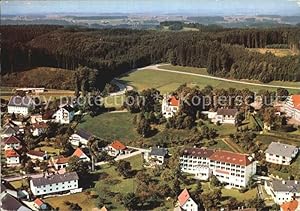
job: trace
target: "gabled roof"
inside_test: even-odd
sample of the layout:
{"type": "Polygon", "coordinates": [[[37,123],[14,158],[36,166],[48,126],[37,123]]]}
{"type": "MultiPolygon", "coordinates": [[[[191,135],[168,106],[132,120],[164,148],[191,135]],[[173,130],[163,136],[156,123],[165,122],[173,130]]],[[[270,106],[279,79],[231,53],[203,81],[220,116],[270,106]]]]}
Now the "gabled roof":
{"type": "Polygon", "coordinates": [[[35,204],[39,207],[43,205],[44,203],[40,198],[36,198],[34,201],[35,204]]]}
{"type": "Polygon", "coordinates": [[[178,197],[178,201],[180,206],[182,206],[187,202],[189,198],[191,198],[189,193],[187,189],[184,189],[178,197]]]}
{"type": "Polygon", "coordinates": [[[19,128],[18,126],[14,126],[14,127],[10,125],[6,127],[2,130],[3,135],[4,134],[14,134],[18,132],[19,128]]]}
{"type": "Polygon", "coordinates": [[[42,122],[38,122],[38,123],[31,124],[33,125],[33,128],[48,128],[48,125],[46,123],[42,122]]]}
{"type": "Polygon", "coordinates": [[[300,95],[292,95],[291,97],[293,101],[294,108],[298,109],[299,111],[300,109],[300,95]]]}
{"type": "Polygon", "coordinates": [[[282,211],[295,211],[300,210],[300,205],[298,200],[293,200],[289,202],[285,202],[281,205],[280,206],[282,211]]]}
{"type": "Polygon", "coordinates": [[[55,158],[54,161],[55,164],[65,164],[69,162],[69,157],[59,156],[55,158]]]}
{"type": "Polygon", "coordinates": [[[13,196],[8,193],[6,193],[6,194],[2,196],[1,201],[1,206],[2,204],[1,210],[11,210],[28,211],[32,211],[28,207],[19,200],[13,196]]]}
{"type": "Polygon", "coordinates": [[[14,136],[11,136],[6,139],[5,140],[5,144],[18,144],[19,143],[20,145],[21,142],[18,138],[14,136]]]}
{"type": "Polygon", "coordinates": [[[197,157],[209,158],[215,151],[215,150],[203,148],[187,148],[182,151],[182,155],[186,155],[190,156],[197,157]]]}
{"type": "Polygon", "coordinates": [[[210,157],[211,160],[216,161],[228,163],[243,166],[248,166],[251,162],[249,159],[247,154],[243,154],[226,151],[220,150],[219,151],[215,151],[210,157]]]}
{"type": "Polygon", "coordinates": [[[150,153],[151,157],[152,155],[155,156],[161,156],[165,157],[168,153],[168,150],[164,148],[160,148],[157,147],[153,148],[152,148],[150,153]]]}
{"type": "Polygon", "coordinates": [[[76,134],[85,139],[88,140],[94,135],[89,132],[85,130],[81,129],[77,129],[75,133],[76,134]]]}
{"type": "Polygon", "coordinates": [[[74,108],[73,107],[69,105],[64,105],[66,106],[60,107],[68,111],[69,112],[75,111],[74,110],[74,108]]]}
{"type": "Polygon", "coordinates": [[[39,186],[51,184],[60,183],[69,181],[78,180],[79,178],[76,172],[68,172],[70,173],[61,174],[57,174],[46,176],[44,178],[44,176],[37,178],[32,178],[32,182],[34,185],[35,186],[39,186]]]}
{"type": "Polygon", "coordinates": [[[75,157],[82,158],[80,157],[84,156],[88,157],[82,150],[81,148],[77,148],[72,155],[73,156],[77,156],[75,157]]]}
{"type": "Polygon", "coordinates": [[[46,153],[42,151],[33,150],[29,150],[27,153],[27,154],[39,157],[42,157],[46,155],[46,153]]]}
{"type": "Polygon", "coordinates": [[[26,96],[22,97],[18,95],[16,96],[11,97],[9,102],[8,105],[9,106],[26,107],[31,107],[34,103],[32,99],[28,96],[26,96]]]}
{"type": "Polygon", "coordinates": [[[171,96],[168,101],[169,103],[169,105],[173,106],[177,106],[177,108],[180,104],[180,100],[175,97],[176,96],[171,96]]]}
{"type": "Polygon", "coordinates": [[[274,181],[269,181],[269,183],[273,189],[274,192],[290,192],[294,193],[296,192],[300,192],[300,181],[292,180],[282,180],[284,181],[278,180],[272,180],[274,181]]]}
{"type": "Polygon", "coordinates": [[[5,155],[7,158],[16,157],[20,157],[20,156],[14,149],[10,149],[5,151],[5,155]]]}
{"type": "Polygon", "coordinates": [[[1,184],[1,193],[4,191],[9,190],[16,191],[16,190],[10,183],[5,180],[2,179],[1,184]]]}
{"type": "Polygon", "coordinates": [[[118,140],[115,140],[115,142],[114,140],[110,146],[116,150],[124,150],[128,148],[118,140]]]}
{"type": "Polygon", "coordinates": [[[46,112],[42,114],[42,119],[44,120],[48,120],[52,119],[53,116],[55,112],[54,110],[50,110],[46,111],[46,112]]]}
{"type": "Polygon", "coordinates": [[[297,147],[292,145],[285,144],[278,142],[272,142],[268,147],[266,151],[264,152],[271,154],[273,154],[281,156],[291,157],[294,151],[297,147]]]}
{"type": "Polygon", "coordinates": [[[235,116],[238,111],[237,109],[227,109],[219,108],[217,111],[217,115],[230,116],[235,116]]]}

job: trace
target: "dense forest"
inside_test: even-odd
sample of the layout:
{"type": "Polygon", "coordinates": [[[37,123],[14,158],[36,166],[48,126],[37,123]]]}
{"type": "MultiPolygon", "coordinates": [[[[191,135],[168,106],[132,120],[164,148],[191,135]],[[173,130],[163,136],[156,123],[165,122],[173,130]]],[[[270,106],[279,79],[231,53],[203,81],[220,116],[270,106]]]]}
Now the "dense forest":
{"type": "Polygon", "coordinates": [[[112,78],[135,68],[161,62],[170,62],[176,65],[203,67],[207,67],[210,74],[224,77],[228,77],[260,80],[264,82],[269,82],[273,80],[300,81],[300,61],[299,56],[276,57],[272,54],[261,54],[249,51],[245,48],[265,47],[272,45],[280,45],[289,46],[295,53],[300,51],[300,28],[256,29],[214,29],[206,28],[201,31],[191,32],[165,32],[150,30],[104,29],[100,30],[79,28],[74,27],[64,28],[56,26],[41,26],[1,26],[2,40],[2,50],[1,54],[2,66],[2,75],[25,70],[40,66],[56,67],[74,70],[80,65],[97,70],[97,88],[101,89],[112,78]]]}

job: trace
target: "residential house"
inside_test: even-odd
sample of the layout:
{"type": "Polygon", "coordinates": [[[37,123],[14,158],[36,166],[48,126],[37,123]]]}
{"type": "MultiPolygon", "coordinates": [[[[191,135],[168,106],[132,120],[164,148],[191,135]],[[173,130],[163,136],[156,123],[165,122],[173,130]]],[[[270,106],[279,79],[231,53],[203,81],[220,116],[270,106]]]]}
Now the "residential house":
{"type": "Polygon", "coordinates": [[[69,105],[65,105],[61,107],[53,114],[54,119],[55,117],[55,122],[62,124],[69,124],[73,119],[74,118],[74,114],[75,112],[73,107],[69,105]]]}
{"type": "Polygon", "coordinates": [[[50,110],[45,111],[43,114],[34,114],[30,116],[30,120],[32,124],[36,123],[40,123],[41,122],[45,123],[49,122],[54,121],[53,116],[55,112],[56,111],[50,110]]]}
{"type": "Polygon", "coordinates": [[[270,181],[265,181],[265,186],[264,186],[267,193],[273,198],[274,202],[280,205],[284,203],[285,202],[289,202],[296,198],[299,198],[300,196],[300,181],[294,180],[274,180],[270,181]]]}
{"type": "Polygon", "coordinates": [[[71,135],[69,139],[70,143],[75,146],[79,146],[82,145],[86,146],[88,145],[88,141],[93,137],[93,135],[87,131],[86,131],[82,129],[77,129],[74,134],[71,135]]]}
{"type": "Polygon", "coordinates": [[[49,126],[45,123],[43,122],[39,122],[37,123],[33,123],[32,126],[31,131],[33,136],[39,136],[46,132],[48,127],[49,126]]]}
{"type": "Polygon", "coordinates": [[[283,107],[284,107],[284,111],[287,115],[288,116],[295,119],[300,122],[300,96],[299,94],[297,95],[293,95],[288,97],[283,107]]]}
{"type": "Polygon", "coordinates": [[[36,198],[34,201],[34,207],[38,209],[39,210],[49,210],[48,206],[47,205],[44,201],[39,198],[36,198]]]}
{"type": "Polygon", "coordinates": [[[48,156],[47,152],[40,151],[34,150],[29,150],[26,154],[31,160],[36,161],[36,160],[43,161],[47,160],[49,156],[48,156]]]}
{"type": "Polygon", "coordinates": [[[31,211],[31,210],[28,206],[15,196],[12,195],[8,193],[2,192],[2,189],[1,192],[0,196],[1,202],[1,210],[6,211],[31,211]]]}
{"type": "Polygon", "coordinates": [[[280,205],[280,211],[300,211],[300,199],[295,199],[289,202],[284,202],[284,203],[280,205]]]}
{"type": "Polygon", "coordinates": [[[21,148],[21,141],[15,136],[10,136],[10,137],[5,139],[4,142],[5,146],[4,147],[5,150],[12,149],[17,149],[21,148]]]}
{"type": "Polygon", "coordinates": [[[1,137],[2,139],[7,138],[11,136],[15,136],[15,135],[19,134],[19,127],[15,125],[9,123],[5,125],[4,125],[1,131],[1,137]]]}
{"type": "MultiPolygon", "coordinates": [[[[198,211],[198,204],[194,201],[190,195],[189,191],[186,189],[184,189],[178,197],[177,210],[192,211],[198,211]]],[[[175,209],[176,211],[176,208],[175,209]]]]}
{"type": "Polygon", "coordinates": [[[115,156],[127,154],[131,153],[131,150],[129,149],[123,144],[118,140],[113,141],[110,145],[109,144],[106,148],[107,153],[111,156],[115,156]]]}
{"type": "Polygon", "coordinates": [[[77,148],[72,155],[73,156],[77,157],[81,160],[86,162],[90,162],[91,160],[89,156],[87,156],[87,154],[82,150],[84,149],[78,148],[77,148]]]}
{"type": "Polygon", "coordinates": [[[194,174],[196,179],[204,180],[208,180],[211,176],[212,172],[209,166],[210,164],[210,157],[214,152],[215,151],[210,149],[204,148],[186,148],[181,152],[180,163],[181,171],[188,173],[194,174]]]}
{"type": "Polygon", "coordinates": [[[20,156],[18,152],[16,150],[12,149],[9,149],[5,151],[6,163],[8,165],[16,165],[20,164],[20,156]]]}
{"type": "Polygon", "coordinates": [[[222,124],[236,124],[236,119],[238,112],[238,110],[236,109],[229,109],[219,108],[215,117],[212,121],[216,123],[218,122],[222,124]]]}
{"type": "Polygon", "coordinates": [[[18,193],[16,189],[7,181],[2,179],[1,182],[1,194],[3,193],[7,193],[17,198],[18,198],[18,193]]]}
{"type": "Polygon", "coordinates": [[[179,110],[180,103],[180,99],[179,99],[175,96],[164,96],[162,103],[162,113],[165,118],[169,118],[174,116],[179,110]]]}
{"type": "Polygon", "coordinates": [[[65,168],[68,167],[69,159],[69,157],[65,157],[61,155],[62,156],[52,157],[51,156],[50,165],[53,166],[56,170],[60,170],[65,168]]]}
{"type": "Polygon", "coordinates": [[[252,157],[246,154],[242,154],[230,152],[222,150],[214,150],[203,148],[188,148],[183,150],[183,152],[180,158],[180,166],[182,171],[189,173],[194,174],[196,179],[204,180],[208,180],[211,175],[215,175],[219,181],[223,183],[232,187],[239,188],[246,187],[250,179],[256,172],[256,162],[253,161],[252,157]]]}
{"type": "Polygon", "coordinates": [[[13,114],[21,114],[25,116],[26,116],[29,114],[30,110],[34,108],[35,106],[35,104],[32,98],[28,96],[17,96],[19,95],[11,97],[11,98],[8,104],[8,113],[13,114]]]}
{"type": "Polygon", "coordinates": [[[167,156],[168,156],[168,150],[165,148],[155,147],[150,150],[150,151],[145,153],[144,156],[144,158],[148,163],[156,165],[163,165],[167,156]]]}
{"type": "Polygon", "coordinates": [[[281,143],[277,142],[272,142],[268,147],[266,151],[265,150],[266,161],[272,163],[284,165],[290,165],[293,159],[297,156],[299,149],[295,146],[281,143]]]}
{"type": "Polygon", "coordinates": [[[45,92],[45,88],[41,88],[43,87],[39,88],[16,88],[16,91],[22,91],[26,93],[41,93],[45,92]]]}
{"type": "Polygon", "coordinates": [[[79,178],[76,172],[70,172],[68,173],[60,174],[46,175],[41,177],[35,178],[31,178],[30,183],[30,187],[31,191],[34,196],[43,196],[51,194],[59,193],[63,192],[63,193],[78,189],[78,182],[79,178]]]}

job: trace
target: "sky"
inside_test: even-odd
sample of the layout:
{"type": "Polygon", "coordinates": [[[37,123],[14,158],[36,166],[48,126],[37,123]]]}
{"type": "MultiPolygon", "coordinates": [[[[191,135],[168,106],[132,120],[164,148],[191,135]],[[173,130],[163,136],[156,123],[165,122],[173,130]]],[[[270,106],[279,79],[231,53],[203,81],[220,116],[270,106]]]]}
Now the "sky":
{"type": "Polygon", "coordinates": [[[8,15],[41,14],[66,13],[99,14],[116,13],[136,14],[140,13],[145,14],[152,14],[159,15],[166,14],[197,15],[201,16],[214,15],[253,15],[262,14],[285,15],[300,15],[300,0],[17,0],[1,0],[1,15],[8,15]]]}

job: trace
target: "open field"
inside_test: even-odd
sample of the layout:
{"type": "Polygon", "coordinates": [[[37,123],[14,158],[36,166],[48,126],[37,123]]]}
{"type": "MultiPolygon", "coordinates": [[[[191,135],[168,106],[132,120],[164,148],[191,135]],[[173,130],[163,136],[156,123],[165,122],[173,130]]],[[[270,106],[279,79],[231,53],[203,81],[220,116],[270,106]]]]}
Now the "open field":
{"type": "Polygon", "coordinates": [[[296,55],[297,54],[292,51],[293,50],[287,49],[279,49],[263,48],[254,48],[250,49],[247,50],[254,52],[258,52],[262,54],[264,54],[268,52],[269,52],[275,55],[276,56],[280,57],[296,55]]]}
{"type": "MultiPolygon", "coordinates": [[[[189,86],[198,86],[203,89],[205,86],[210,85],[215,88],[223,89],[234,88],[239,89],[243,89],[247,88],[253,91],[258,91],[264,89],[276,92],[277,88],[265,87],[261,86],[256,86],[248,84],[242,84],[225,81],[221,81],[216,79],[198,77],[191,75],[186,75],[172,72],[165,72],[157,70],[147,69],[143,69],[133,72],[132,72],[127,75],[123,76],[120,80],[132,86],[139,91],[150,88],[155,88],[161,91],[161,93],[168,93],[173,91],[177,89],[181,85],[185,83],[189,86]]],[[[194,71],[192,72],[198,71],[195,69],[190,69],[186,68],[183,72],[194,71]]],[[[296,93],[300,90],[290,90],[289,89],[290,93],[296,93]]],[[[178,70],[178,66],[176,71],[182,72],[178,70]]],[[[203,73],[203,69],[199,69],[203,73]]],[[[285,82],[282,82],[282,86],[285,82]]],[[[297,87],[296,84],[295,82],[295,87],[297,87]]]]}

